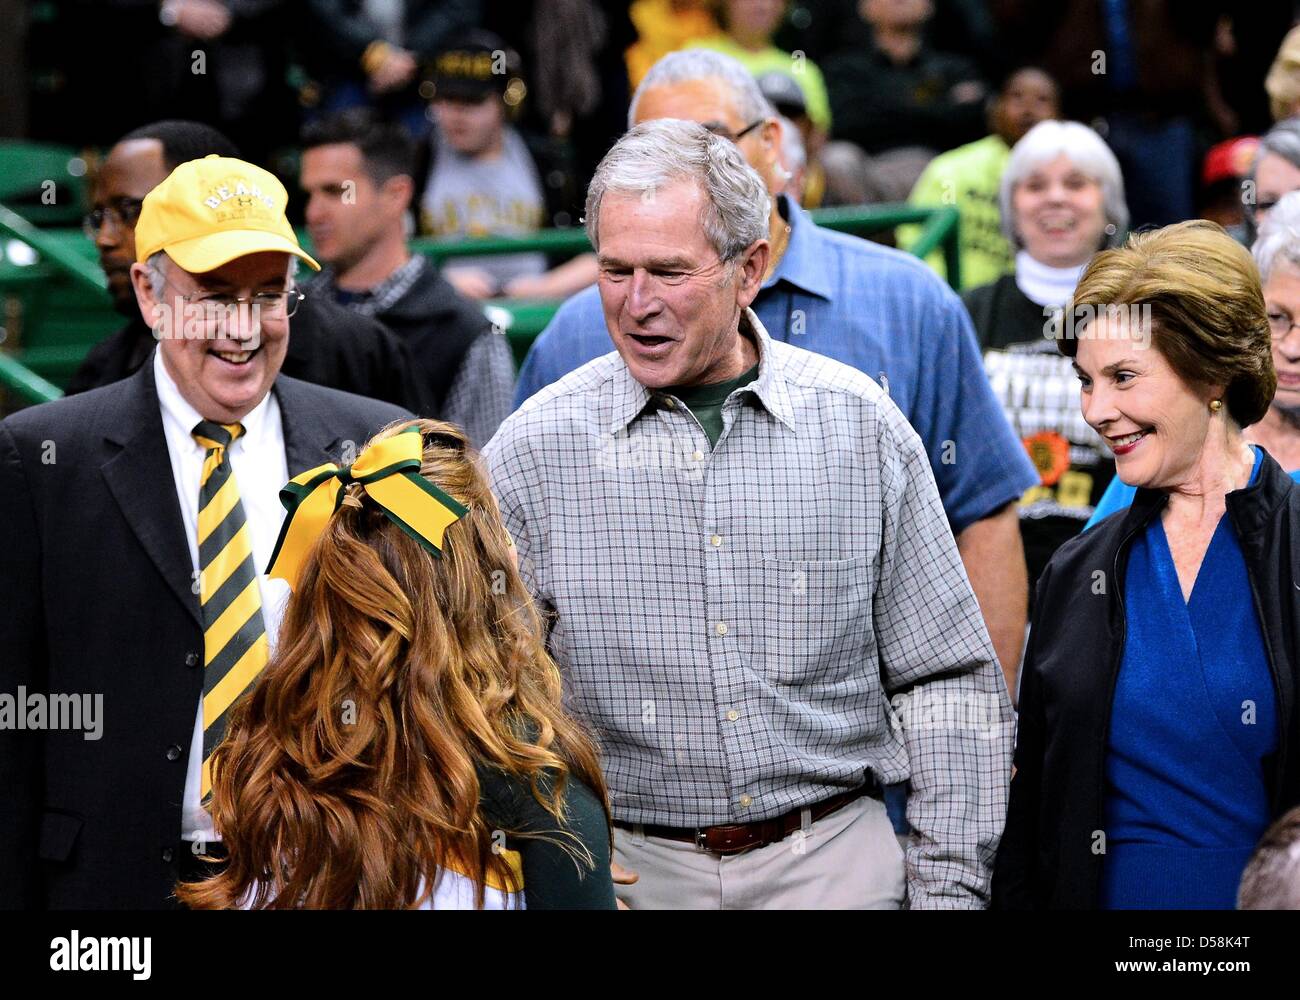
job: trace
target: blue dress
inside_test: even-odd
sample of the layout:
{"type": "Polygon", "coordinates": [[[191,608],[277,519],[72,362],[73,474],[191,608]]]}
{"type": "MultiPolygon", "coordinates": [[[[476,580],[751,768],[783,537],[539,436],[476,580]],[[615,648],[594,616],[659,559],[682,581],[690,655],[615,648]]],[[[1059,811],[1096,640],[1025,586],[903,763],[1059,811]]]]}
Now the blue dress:
{"type": "MultiPolygon", "coordinates": [[[[1215,530],[1189,599],[1184,602],[1168,542],[1159,516],[1134,540],[1125,578],[1126,643],[1113,701],[1106,759],[1105,848],[1100,904],[1103,908],[1232,909],[1243,869],[1271,817],[1265,781],[1265,758],[1277,751],[1278,727],[1274,684],[1241,550],[1229,517],[1225,513],[1215,530]]],[[[1251,486],[1258,474],[1262,453],[1257,447],[1251,486]]]]}

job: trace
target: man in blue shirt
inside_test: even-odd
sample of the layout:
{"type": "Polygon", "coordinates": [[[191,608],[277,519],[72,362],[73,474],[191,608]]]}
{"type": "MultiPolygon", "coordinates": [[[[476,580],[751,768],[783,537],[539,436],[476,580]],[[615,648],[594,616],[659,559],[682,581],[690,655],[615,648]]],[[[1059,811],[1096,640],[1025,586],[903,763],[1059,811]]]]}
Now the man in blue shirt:
{"type": "MultiPolygon", "coordinates": [[[[689,50],[668,55],[653,67],[634,96],[629,113],[629,124],[660,118],[690,119],[737,143],[773,195],[771,241],[773,262],[752,307],[772,337],[852,365],[884,386],[922,439],[966,569],[1012,693],[1026,624],[1027,574],[1014,501],[1039,479],[990,388],[968,314],[955,294],[916,257],[819,227],[789,198],[777,195],[788,176],[779,163],[780,128],[752,76],[731,58],[706,50],[689,50]]],[[[520,372],[515,407],[542,388],[613,348],[595,286],[567,299],[534,344],[520,372]]]]}

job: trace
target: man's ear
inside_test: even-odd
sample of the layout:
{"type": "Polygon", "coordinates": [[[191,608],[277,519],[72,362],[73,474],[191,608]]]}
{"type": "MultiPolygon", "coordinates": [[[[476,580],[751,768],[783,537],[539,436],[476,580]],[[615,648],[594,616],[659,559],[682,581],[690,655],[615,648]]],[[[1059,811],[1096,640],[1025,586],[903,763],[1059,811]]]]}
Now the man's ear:
{"type": "Polygon", "coordinates": [[[743,251],[740,256],[737,268],[737,302],[743,309],[750,305],[760,290],[771,258],[771,249],[769,241],[765,238],[760,238],[743,251]]]}
{"type": "Polygon", "coordinates": [[[153,295],[147,264],[133,263],[130,268],[130,277],[137,304],[144,322],[155,334],[155,340],[167,335],[166,328],[170,317],[164,316],[165,306],[153,295]]]}
{"type": "Polygon", "coordinates": [[[414,180],[408,175],[400,174],[388,179],[382,186],[382,194],[385,200],[389,202],[399,215],[405,213],[411,204],[414,193],[414,180]]]}
{"type": "Polygon", "coordinates": [[[759,130],[759,136],[763,151],[763,159],[769,170],[778,165],[783,136],[783,124],[775,118],[767,118],[759,130]]]}

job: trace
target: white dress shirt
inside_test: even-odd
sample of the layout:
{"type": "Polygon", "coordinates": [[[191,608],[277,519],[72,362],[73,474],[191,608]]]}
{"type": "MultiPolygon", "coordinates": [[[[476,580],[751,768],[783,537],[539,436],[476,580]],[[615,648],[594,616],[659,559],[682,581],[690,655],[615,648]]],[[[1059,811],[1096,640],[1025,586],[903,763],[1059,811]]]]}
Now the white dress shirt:
{"type": "MultiPolygon", "coordinates": [[[[273,393],[269,393],[242,421],[244,432],[231,446],[229,455],[250,532],[255,566],[262,572],[268,566],[285,513],[278,494],[289,478],[280,410],[273,393]]],[[[197,534],[198,505],[205,450],[191,434],[203,417],[181,394],[163,362],[161,350],[155,350],[153,364],[162,420],[183,522],[187,536],[195,581],[200,570],[197,534]]],[[[202,696],[199,697],[182,805],[182,839],[207,842],[218,840],[210,814],[199,802],[203,748],[202,696]]],[[[269,646],[272,653],[289,591],[286,580],[271,580],[259,571],[259,587],[269,646]]]]}

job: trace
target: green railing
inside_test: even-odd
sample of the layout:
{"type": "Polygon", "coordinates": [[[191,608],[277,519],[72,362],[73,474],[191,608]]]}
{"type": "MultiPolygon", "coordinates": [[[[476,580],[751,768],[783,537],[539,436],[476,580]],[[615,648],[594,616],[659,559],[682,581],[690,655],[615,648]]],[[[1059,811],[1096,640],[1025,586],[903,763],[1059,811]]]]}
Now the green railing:
{"type": "MultiPolygon", "coordinates": [[[[106,280],[83,243],[69,236],[70,231],[39,229],[0,204],[0,242],[6,237],[21,241],[35,251],[39,262],[29,267],[3,267],[0,271],[0,297],[7,297],[20,287],[65,282],[68,291],[97,301],[101,296],[107,313],[106,280]]],[[[950,285],[960,288],[958,211],[952,207],[927,208],[899,205],[814,209],[811,216],[821,226],[862,236],[906,224],[921,224],[922,232],[910,252],[921,258],[942,247],[950,285]]],[[[88,346],[64,339],[59,343],[25,344],[19,356],[0,349],[0,385],[27,402],[43,402],[61,397],[59,388],[34,370],[69,371],[88,346]]],[[[540,252],[557,256],[570,256],[591,250],[584,229],[545,230],[526,238],[485,238],[455,241],[415,240],[412,248],[438,262],[453,257],[525,252],[540,252]]],[[[498,301],[490,304],[509,313],[510,322],[506,331],[518,360],[522,359],[533,339],[547,325],[560,303],[551,301],[498,301]]]]}
{"type": "MultiPolygon", "coordinates": [[[[959,214],[956,208],[950,206],[931,208],[902,205],[884,205],[815,209],[810,214],[819,226],[860,235],[891,229],[899,225],[920,224],[924,227],[911,252],[922,259],[942,245],[949,283],[956,289],[960,289],[960,256],[958,252],[959,214]]],[[[591,246],[582,228],[544,231],[525,238],[487,237],[464,240],[436,240],[424,238],[413,241],[412,248],[438,262],[453,257],[529,252],[575,255],[591,250],[591,246]]]]}
{"type": "Polygon", "coordinates": [[[31,402],[44,402],[60,398],[63,394],[59,388],[16,360],[11,353],[0,350],[0,384],[31,402]]]}
{"type": "Polygon", "coordinates": [[[107,289],[106,279],[97,264],[72,250],[65,241],[61,241],[50,235],[50,231],[37,228],[20,215],[0,204],[0,234],[18,239],[32,249],[45,261],[82,288],[101,292],[107,289]]]}

